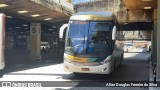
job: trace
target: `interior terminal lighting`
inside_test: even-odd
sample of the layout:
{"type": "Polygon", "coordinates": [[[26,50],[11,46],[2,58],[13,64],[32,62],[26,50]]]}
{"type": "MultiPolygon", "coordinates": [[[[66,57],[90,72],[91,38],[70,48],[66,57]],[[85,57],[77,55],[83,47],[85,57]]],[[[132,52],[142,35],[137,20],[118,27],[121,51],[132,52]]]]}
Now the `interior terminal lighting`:
{"type": "Polygon", "coordinates": [[[122,25],[127,25],[128,23],[127,22],[122,25]]]}
{"type": "Polygon", "coordinates": [[[45,18],[44,20],[49,21],[47,20],[52,20],[52,18],[45,18]]]}
{"type": "Polygon", "coordinates": [[[151,0],[141,0],[144,1],[153,1],[151,0]]]}
{"type": "Polygon", "coordinates": [[[23,24],[24,27],[29,26],[27,24],[23,24]]]}
{"type": "Polygon", "coordinates": [[[16,11],[21,14],[30,12],[26,10],[22,10],[20,11],[16,11]]]}
{"type": "Polygon", "coordinates": [[[18,29],[21,27],[16,27],[18,29]]]}
{"type": "Polygon", "coordinates": [[[50,30],[54,30],[52,29],[47,29],[50,30]]]}
{"type": "Polygon", "coordinates": [[[52,28],[56,28],[56,26],[52,26],[52,28]]]}
{"type": "Polygon", "coordinates": [[[8,18],[14,18],[11,16],[5,16],[8,18]]]}
{"type": "Polygon", "coordinates": [[[6,7],[10,5],[4,4],[0,4],[0,8],[6,7]]]}
{"type": "Polygon", "coordinates": [[[37,14],[33,14],[35,15],[31,15],[31,17],[39,17],[41,15],[37,14]]]}
{"type": "Polygon", "coordinates": [[[153,7],[144,7],[144,9],[151,9],[153,7]]]}

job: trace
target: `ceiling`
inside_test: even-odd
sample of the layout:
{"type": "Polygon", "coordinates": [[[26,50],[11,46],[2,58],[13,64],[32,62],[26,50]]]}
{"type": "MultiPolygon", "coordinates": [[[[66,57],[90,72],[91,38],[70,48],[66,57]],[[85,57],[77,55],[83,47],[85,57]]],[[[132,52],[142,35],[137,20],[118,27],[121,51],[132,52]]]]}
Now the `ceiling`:
{"type": "Polygon", "coordinates": [[[157,9],[157,0],[123,0],[126,7],[128,11],[129,17],[128,16],[129,20],[126,22],[124,22],[123,26],[122,26],[124,30],[146,30],[144,31],[149,30],[153,30],[153,21],[152,23],[153,15],[154,15],[153,12],[154,9],[157,9]]]}
{"type": "Polygon", "coordinates": [[[144,7],[151,7],[153,10],[153,8],[157,8],[157,0],[124,0],[125,6],[126,4],[127,9],[144,9],[144,7]]]}
{"type": "MultiPolygon", "coordinates": [[[[0,12],[4,13],[9,16],[13,16],[11,17],[16,18],[22,19],[28,21],[33,21],[45,23],[54,23],[59,21],[68,20],[70,15],[69,14],[67,15],[60,11],[64,8],[61,8],[56,4],[55,3],[51,4],[52,6],[53,7],[53,5],[55,10],[53,10],[53,8],[49,8],[43,5],[39,4],[33,1],[36,1],[34,0],[0,0],[0,4],[6,4],[9,6],[1,8],[0,7],[0,12]],[[26,13],[22,13],[20,14],[16,11],[21,11],[24,10],[29,12],[26,13]],[[31,15],[36,15],[34,14],[39,14],[40,16],[35,17],[31,17],[31,15]],[[52,20],[45,20],[43,19],[48,19],[47,18],[52,20]]],[[[45,3],[44,1],[43,3],[45,3]]],[[[49,3],[48,5],[50,5],[49,3]]]]}
{"type": "Polygon", "coordinates": [[[63,7],[54,2],[50,2],[53,0],[0,0],[0,13],[4,13],[6,16],[6,30],[10,32],[10,31],[17,32],[29,32],[29,28],[30,22],[35,22],[42,23],[42,31],[51,33],[51,29],[55,30],[59,29],[59,28],[62,24],[67,22],[69,18],[72,13],[72,11],[69,11],[63,7]],[[37,14],[41,16],[33,17],[30,15],[34,15],[37,14]],[[2,4],[8,5],[4,7],[1,7],[1,3],[2,4]],[[23,11],[26,13],[18,13],[18,11],[23,11]],[[26,27],[22,26],[25,24],[26,25],[27,23],[28,27],[24,26],[26,27]],[[21,28],[18,28],[19,27],[21,28]]]}

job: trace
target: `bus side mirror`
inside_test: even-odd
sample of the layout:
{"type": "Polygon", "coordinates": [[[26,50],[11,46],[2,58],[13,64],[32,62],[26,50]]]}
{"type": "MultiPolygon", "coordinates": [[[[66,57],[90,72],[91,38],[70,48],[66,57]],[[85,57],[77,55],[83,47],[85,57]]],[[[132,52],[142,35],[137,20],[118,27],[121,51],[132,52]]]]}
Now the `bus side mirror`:
{"type": "Polygon", "coordinates": [[[114,26],[112,32],[112,40],[116,40],[116,33],[117,29],[116,26],[114,26]]]}
{"type": "Polygon", "coordinates": [[[61,38],[62,39],[64,35],[64,31],[67,29],[68,25],[69,24],[63,24],[60,29],[59,32],[59,38],[61,38]]]}

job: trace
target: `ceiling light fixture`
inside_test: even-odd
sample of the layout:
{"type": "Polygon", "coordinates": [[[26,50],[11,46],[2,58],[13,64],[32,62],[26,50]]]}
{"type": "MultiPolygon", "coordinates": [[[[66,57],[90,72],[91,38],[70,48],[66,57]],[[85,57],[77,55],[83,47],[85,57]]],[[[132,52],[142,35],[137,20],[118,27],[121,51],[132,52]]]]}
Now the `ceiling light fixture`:
{"type": "Polygon", "coordinates": [[[19,29],[21,27],[15,27],[19,29]]]}
{"type": "Polygon", "coordinates": [[[141,0],[144,1],[153,1],[151,0],[141,0]]]}
{"type": "Polygon", "coordinates": [[[54,30],[52,29],[47,29],[50,30],[54,30]]]}
{"type": "Polygon", "coordinates": [[[5,16],[8,18],[14,18],[11,16],[5,16]]]}
{"type": "Polygon", "coordinates": [[[47,18],[43,20],[49,21],[47,20],[52,20],[52,18],[47,18]]]}
{"type": "Polygon", "coordinates": [[[35,15],[31,15],[31,17],[39,17],[41,15],[37,14],[33,14],[35,15]]]}
{"type": "Polygon", "coordinates": [[[26,26],[24,27],[29,26],[27,24],[23,24],[23,26],[26,26]]]}
{"type": "Polygon", "coordinates": [[[30,11],[24,10],[20,10],[22,11],[16,11],[20,14],[27,13],[30,11]]]}
{"type": "Polygon", "coordinates": [[[6,7],[10,5],[4,4],[0,4],[0,8],[6,7]]]}
{"type": "Polygon", "coordinates": [[[151,9],[153,7],[144,7],[144,9],[151,9]]]}
{"type": "Polygon", "coordinates": [[[52,28],[56,28],[56,26],[52,26],[52,28]]]}

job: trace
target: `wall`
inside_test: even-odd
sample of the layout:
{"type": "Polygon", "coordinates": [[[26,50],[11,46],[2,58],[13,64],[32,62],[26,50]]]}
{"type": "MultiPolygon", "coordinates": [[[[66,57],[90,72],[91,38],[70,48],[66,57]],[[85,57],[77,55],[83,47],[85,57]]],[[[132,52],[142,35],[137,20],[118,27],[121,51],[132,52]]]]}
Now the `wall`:
{"type": "Polygon", "coordinates": [[[75,12],[81,12],[90,11],[94,11],[103,12],[101,11],[106,12],[113,12],[117,17],[118,21],[123,22],[124,22],[128,19],[126,18],[127,16],[126,8],[123,2],[123,0],[97,0],[99,1],[94,1],[86,3],[83,3],[75,5],[75,12]]]}

